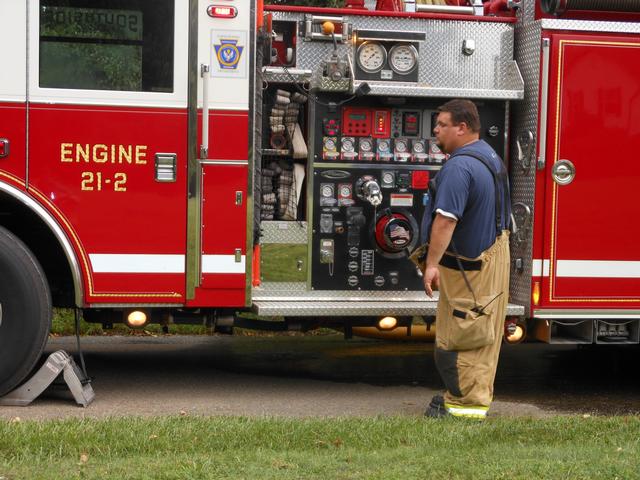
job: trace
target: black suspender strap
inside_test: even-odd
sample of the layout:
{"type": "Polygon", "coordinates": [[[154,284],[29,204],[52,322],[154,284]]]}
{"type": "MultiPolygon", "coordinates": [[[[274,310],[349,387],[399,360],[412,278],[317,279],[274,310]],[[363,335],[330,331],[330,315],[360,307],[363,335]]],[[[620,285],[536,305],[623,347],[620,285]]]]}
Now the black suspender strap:
{"type": "Polygon", "coordinates": [[[466,152],[451,156],[448,161],[456,157],[468,156],[474,158],[482,163],[488,169],[492,176],[494,182],[496,218],[495,217],[496,236],[500,235],[502,230],[501,223],[502,218],[505,217],[505,224],[508,229],[510,222],[510,218],[508,218],[508,211],[509,187],[506,171],[496,173],[493,168],[486,159],[474,154],[466,152]],[[503,188],[502,196],[498,187],[499,183],[498,176],[502,180],[503,188]]]}

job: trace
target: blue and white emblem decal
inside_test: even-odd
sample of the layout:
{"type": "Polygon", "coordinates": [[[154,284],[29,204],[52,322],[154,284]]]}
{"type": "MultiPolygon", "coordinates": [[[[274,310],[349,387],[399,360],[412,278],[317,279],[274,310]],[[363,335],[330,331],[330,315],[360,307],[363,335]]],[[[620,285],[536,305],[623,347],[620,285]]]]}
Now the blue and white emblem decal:
{"type": "Polygon", "coordinates": [[[224,70],[236,70],[240,61],[244,47],[239,45],[237,39],[224,39],[220,38],[220,44],[214,44],[216,55],[220,68],[224,70]]]}

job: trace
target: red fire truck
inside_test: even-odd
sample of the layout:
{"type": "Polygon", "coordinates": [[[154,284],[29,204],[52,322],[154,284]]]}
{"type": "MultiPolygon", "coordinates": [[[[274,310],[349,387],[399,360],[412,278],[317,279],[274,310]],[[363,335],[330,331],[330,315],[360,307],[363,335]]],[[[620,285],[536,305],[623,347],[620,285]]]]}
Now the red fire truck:
{"type": "Polygon", "coordinates": [[[416,1],[380,0],[374,5],[355,0],[338,9],[262,5],[249,0],[1,0],[0,37],[3,65],[0,81],[0,394],[22,382],[40,357],[49,332],[52,306],[76,308],[87,321],[141,326],[148,322],[203,322],[220,327],[251,321],[243,312],[253,312],[266,325],[287,328],[326,325],[343,328],[347,336],[360,327],[375,327],[414,336],[426,335],[437,305],[424,294],[419,273],[406,257],[417,245],[428,183],[446,160],[431,137],[435,111],[448,99],[462,96],[478,103],[484,137],[509,165],[513,197],[512,274],[508,316],[518,324],[512,340],[527,336],[549,342],[588,343],[638,343],[640,326],[640,255],[633,228],[638,208],[632,194],[640,177],[640,163],[632,158],[640,143],[640,1],[566,0],[416,1]]]}

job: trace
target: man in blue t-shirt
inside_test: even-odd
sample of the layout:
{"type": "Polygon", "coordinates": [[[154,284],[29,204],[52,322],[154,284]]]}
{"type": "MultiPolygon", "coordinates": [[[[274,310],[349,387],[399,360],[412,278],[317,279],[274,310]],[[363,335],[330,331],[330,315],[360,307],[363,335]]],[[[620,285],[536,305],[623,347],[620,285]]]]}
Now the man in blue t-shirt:
{"type": "Polygon", "coordinates": [[[472,101],[456,99],[440,107],[434,132],[438,145],[442,151],[451,156],[435,178],[431,190],[431,206],[427,205],[422,224],[422,235],[428,246],[423,280],[426,294],[431,297],[435,288],[440,291],[436,321],[436,365],[447,389],[444,395],[433,398],[425,414],[432,417],[452,415],[460,417],[485,418],[493,396],[493,386],[504,325],[508,293],[509,263],[508,229],[510,214],[509,190],[506,170],[501,159],[489,145],[479,138],[480,122],[477,108],[472,101]]]}

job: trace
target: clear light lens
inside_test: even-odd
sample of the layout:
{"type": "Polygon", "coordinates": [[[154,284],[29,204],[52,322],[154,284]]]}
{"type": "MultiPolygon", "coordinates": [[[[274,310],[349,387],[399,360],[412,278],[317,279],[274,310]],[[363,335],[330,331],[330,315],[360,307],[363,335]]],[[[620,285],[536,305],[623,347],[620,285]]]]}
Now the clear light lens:
{"type": "Polygon", "coordinates": [[[520,342],[523,338],[525,334],[525,330],[523,326],[521,324],[517,324],[514,333],[510,335],[508,335],[506,339],[508,343],[516,343],[520,342]]]}
{"type": "Polygon", "coordinates": [[[388,316],[383,318],[378,321],[378,328],[382,330],[389,330],[394,329],[397,325],[397,318],[388,316]]]}
{"type": "Polygon", "coordinates": [[[126,322],[129,327],[134,328],[139,328],[144,326],[147,322],[147,316],[145,312],[141,311],[133,311],[128,314],[126,322]]]}

